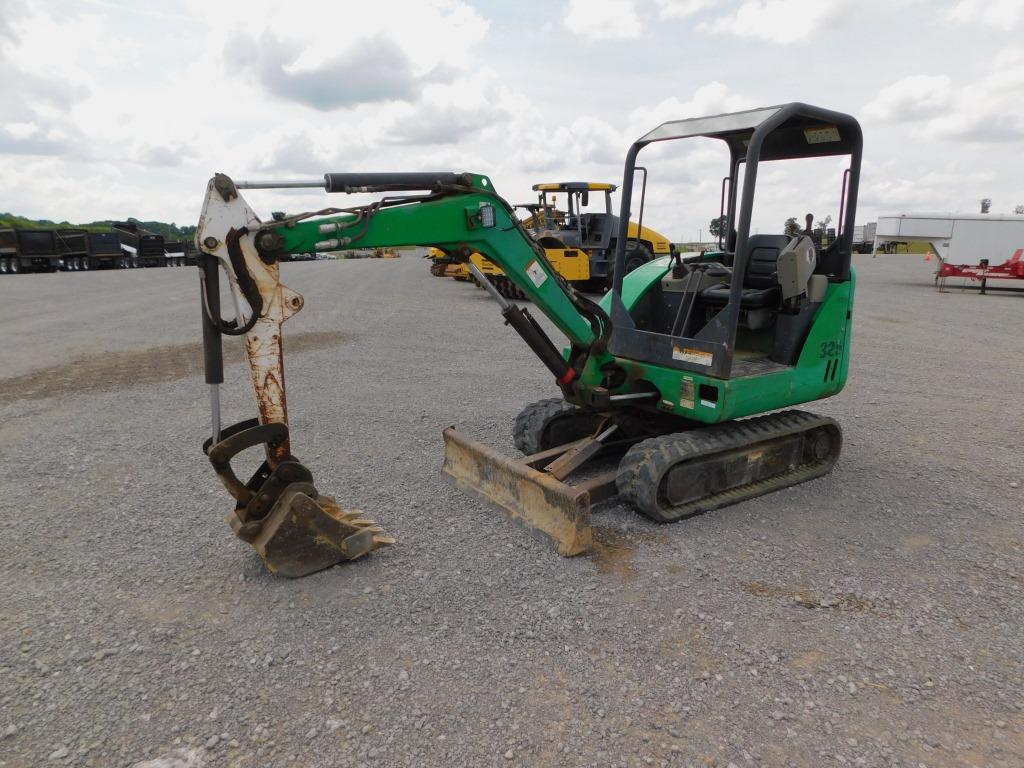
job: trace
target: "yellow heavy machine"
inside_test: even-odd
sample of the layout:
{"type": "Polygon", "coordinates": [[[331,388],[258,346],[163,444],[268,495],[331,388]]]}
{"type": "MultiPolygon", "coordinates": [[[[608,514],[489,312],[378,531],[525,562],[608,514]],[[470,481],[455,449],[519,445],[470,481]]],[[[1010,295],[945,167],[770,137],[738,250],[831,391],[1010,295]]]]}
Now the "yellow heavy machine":
{"type": "Polygon", "coordinates": [[[468,268],[465,263],[457,261],[440,249],[432,247],[427,250],[426,258],[431,260],[430,273],[438,277],[449,277],[459,281],[470,281],[472,278],[468,268]]]}
{"type": "MultiPolygon", "coordinates": [[[[581,289],[602,293],[610,287],[613,274],[614,257],[619,231],[619,218],[612,213],[611,195],[617,188],[614,184],[590,182],[536,183],[532,188],[538,195],[537,203],[517,204],[514,209],[526,211],[528,215],[519,222],[544,249],[546,258],[563,279],[581,289]],[[587,211],[592,193],[603,196],[604,211],[587,211]],[[565,209],[558,207],[558,195],[564,195],[565,209]]],[[[625,269],[628,273],[657,257],[670,255],[673,250],[670,240],[649,227],[645,227],[639,222],[629,221],[627,227],[626,258],[625,269]]],[[[497,266],[478,254],[473,254],[472,261],[505,298],[524,299],[526,294],[497,266]]],[[[444,266],[436,266],[435,274],[446,274],[461,280],[474,280],[466,266],[447,259],[444,266]]],[[[442,264],[439,258],[434,265],[442,264]]]]}
{"type": "MultiPolygon", "coordinates": [[[[584,263],[571,262],[577,267],[576,281],[586,283],[589,288],[603,292],[610,287],[614,269],[614,258],[620,230],[619,217],[612,213],[611,195],[617,188],[614,184],[589,182],[536,183],[532,189],[538,193],[538,204],[527,228],[542,247],[549,259],[561,256],[571,259],[581,250],[588,256],[584,263]],[[592,193],[603,196],[604,211],[587,211],[592,193]],[[564,212],[557,207],[557,196],[565,194],[566,204],[564,212]]],[[[627,221],[625,273],[630,272],[657,257],[671,254],[673,250],[669,239],[652,229],[642,226],[642,214],[639,222],[627,221]]],[[[641,191],[640,211],[643,210],[645,182],[641,191]]]]}
{"type": "MultiPolygon", "coordinates": [[[[586,252],[580,249],[565,248],[545,250],[546,255],[553,268],[566,281],[577,286],[585,287],[590,278],[589,261],[586,252]]],[[[478,253],[473,253],[470,260],[482,272],[503,297],[525,300],[527,296],[512,280],[507,277],[502,269],[478,253]]],[[[474,276],[470,275],[469,279],[476,283],[478,287],[483,287],[474,276]]]]}
{"type": "MultiPolygon", "coordinates": [[[[471,282],[482,289],[482,284],[470,270],[467,262],[458,262],[439,248],[430,248],[425,257],[432,261],[430,272],[434,276],[451,278],[461,282],[471,282]]],[[[525,299],[526,295],[507,278],[501,268],[478,253],[473,253],[469,260],[485,275],[503,297],[517,299],[525,299]]],[[[577,271],[570,265],[563,264],[561,259],[557,259],[553,266],[566,280],[574,280],[573,274],[577,271]]]]}

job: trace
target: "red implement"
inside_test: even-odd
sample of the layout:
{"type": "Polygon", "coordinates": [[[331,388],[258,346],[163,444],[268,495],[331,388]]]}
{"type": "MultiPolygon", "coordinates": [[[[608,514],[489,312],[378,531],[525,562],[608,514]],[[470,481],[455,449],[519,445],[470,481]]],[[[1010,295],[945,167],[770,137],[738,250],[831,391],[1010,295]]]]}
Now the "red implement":
{"type": "Polygon", "coordinates": [[[990,266],[988,260],[984,258],[978,265],[960,265],[943,262],[936,276],[937,287],[941,292],[945,287],[945,279],[950,278],[962,278],[980,281],[981,292],[985,293],[987,281],[991,279],[1014,280],[1024,280],[1024,249],[1017,249],[1009,260],[997,266],[990,266]]]}

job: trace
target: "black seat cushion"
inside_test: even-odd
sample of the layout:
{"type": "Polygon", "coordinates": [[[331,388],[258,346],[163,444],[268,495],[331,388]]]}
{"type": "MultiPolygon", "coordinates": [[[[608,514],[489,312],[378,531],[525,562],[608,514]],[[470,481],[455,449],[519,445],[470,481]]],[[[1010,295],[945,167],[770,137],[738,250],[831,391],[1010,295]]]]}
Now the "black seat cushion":
{"type": "MultiPolygon", "coordinates": [[[[780,252],[789,242],[790,238],[784,235],[753,235],[748,239],[749,257],[746,272],[743,278],[743,289],[741,295],[741,309],[752,309],[777,306],[782,293],[777,280],[777,262],[780,252]]],[[[702,299],[712,304],[723,304],[728,302],[729,294],[729,283],[722,283],[710,287],[701,292],[702,299]]]]}
{"type": "MultiPolygon", "coordinates": [[[[740,309],[752,309],[777,306],[779,300],[781,296],[781,288],[776,285],[764,289],[748,288],[742,288],[740,309]]],[[[701,292],[701,297],[707,302],[713,304],[723,304],[728,303],[730,287],[728,283],[721,283],[707,288],[701,292]]]]}

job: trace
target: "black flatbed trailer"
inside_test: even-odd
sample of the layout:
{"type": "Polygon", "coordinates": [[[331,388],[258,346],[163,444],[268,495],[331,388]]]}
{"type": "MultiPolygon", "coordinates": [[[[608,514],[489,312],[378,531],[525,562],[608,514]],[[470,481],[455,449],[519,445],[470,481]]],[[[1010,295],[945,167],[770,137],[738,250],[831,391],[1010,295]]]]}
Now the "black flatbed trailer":
{"type": "Polygon", "coordinates": [[[122,268],[126,265],[117,235],[113,232],[90,232],[87,237],[88,241],[91,268],[122,268]]]}
{"type": "Polygon", "coordinates": [[[55,272],[60,268],[61,258],[57,236],[54,230],[11,228],[0,229],[0,274],[16,274],[22,272],[55,272]]]}
{"type": "Polygon", "coordinates": [[[164,246],[167,256],[167,266],[184,266],[189,265],[194,266],[196,263],[196,249],[194,243],[190,240],[181,240],[177,241],[166,241],[164,246]]]}
{"type": "Polygon", "coordinates": [[[88,248],[87,233],[84,229],[67,228],[56,230],[57,242],[62,264],[61,268],[65,271],[76,271],[88,269],[88,248]]]}
{"type": "Polygon", "coordinates": [[[112,227],[118,238],[127,258],[129,267],[162,267],[167,265],[167,256],[163,236],[148,231],[139,227],[134,222],[113,222],[112,227]]]}

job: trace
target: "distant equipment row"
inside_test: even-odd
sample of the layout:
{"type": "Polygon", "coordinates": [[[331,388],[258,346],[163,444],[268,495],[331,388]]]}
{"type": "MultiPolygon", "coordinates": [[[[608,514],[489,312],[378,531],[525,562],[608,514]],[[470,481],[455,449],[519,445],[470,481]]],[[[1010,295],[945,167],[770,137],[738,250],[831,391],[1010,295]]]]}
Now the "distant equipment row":
{"type": "Polygon", "coordinates": [[[27,272],[85,271],[99,269],[118,269],[185,266],[195,264],[195,245],[189,240],[168,241],[162,236],[140,228],[134,222],[113,222],[110,230],[97,232],[78,228],[44,229],[0,228],[0,274],[13,274],[27,272]]]}

